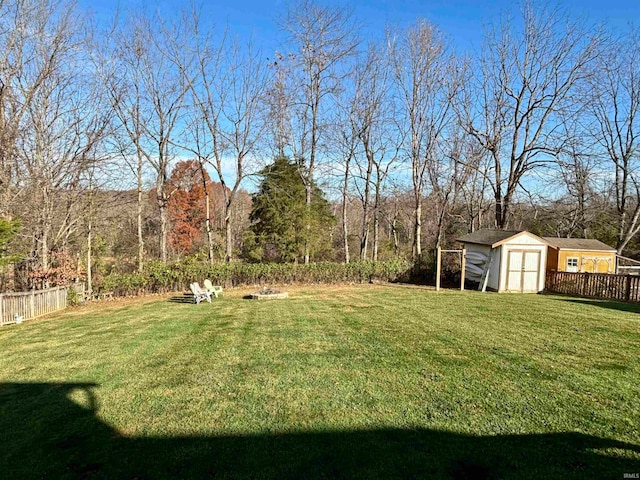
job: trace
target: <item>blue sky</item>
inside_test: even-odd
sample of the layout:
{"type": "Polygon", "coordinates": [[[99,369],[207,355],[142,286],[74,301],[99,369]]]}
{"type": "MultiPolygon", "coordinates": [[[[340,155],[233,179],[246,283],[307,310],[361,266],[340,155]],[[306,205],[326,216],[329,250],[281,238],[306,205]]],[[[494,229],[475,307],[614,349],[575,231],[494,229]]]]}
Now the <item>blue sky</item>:
{"type": "MultiPolygon", "coordinates": [[[[382,36],[386,24],[407,25],[420,16],[434,23],[449,36],[459,52],[472,52],[478,48],[481,41],[485,24],[499,21],[500,14],[516,4],[506,0],[493,1],[485,0],[380,0],[343,2],[332,0],[326,3],[353,8],[356,18],[365,24],[365,35],[382,36]]],[[[244,0],[206,1],[201,2],[205,16],[216,25],[224,26],[228,24],[232,32],[242,38],[253,36],[255,42],[262,45],[265,55],[278,48],[280,35],[276,25],[276,17],[286,10],[287,0],[244,0]]],[[[572,14],[587,19],[591,23],[607,22],[613,29],[626,27],[629,22],[639,25],[640,15],[640,1],[622,0],[571,0],[557,3],[572,14]]],[[[99,20],[109,18],[118,7],[124,12],[129,8],[142,6],[150,10],[159,8],[163,17],[169,17],[191,2],[181,0],[79,0],[80,5],[93,11],[99,20]]]]}
{"type": "MultiPolygon", "coordinates": [[[[479,0],[381,0],[342,2],[338,0],[324,0],[319,3],[346,6],[353,9],[355,18],[364,25],[363,37],[382,39],[386,25],[405,26],[422,17],[438,26],[450,39],[457,52],[473,54],[479,51],[484,34],[484,28],[488,24],[501,22],[501,14],[517,8],[522,2],[479,0]]],[[[243,40],[253,37],[254,43],[262,47],[263,54],[268,57],[276,50],[286,53],[282,35],[277,26],[277,18],[286,11],[288,0],[200,0],[204,20],[222,28],[228,25],[231,34],[243,40]]],[[[629,24],[640,25],[640,0],[572,0],[557,3],[549,2],[567,10],[573,16],[583,19],[590,25],[607,23],[612,32],[621,29],[628,30],[629,24]]],[[[190,5],[190,0],[79,0],[80,6],[93,12],[98,22],[108,23],[118,8],[123,15],[129,10],[141,7],[149,11],[159,10],[163,18],[169,18],[190,5]]],[[[215,180],[216,175],[210,172],[215,180]]]]}

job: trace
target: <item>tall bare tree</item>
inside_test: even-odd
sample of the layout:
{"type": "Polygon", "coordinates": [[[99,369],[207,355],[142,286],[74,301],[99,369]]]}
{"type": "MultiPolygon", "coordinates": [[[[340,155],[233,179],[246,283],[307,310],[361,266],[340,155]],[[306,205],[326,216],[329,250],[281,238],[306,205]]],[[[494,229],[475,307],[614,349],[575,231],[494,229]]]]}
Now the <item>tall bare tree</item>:
{"type": "Polygon", "coordinates": [[[25,109],[22,120],[23,134],[18,138],[17,151],[21,165],[28,174],[25,185],[34,203],[36,215],[37,230],[34,235],[37,246],[36,250],[41,268],[46,271],[50,265],[50,252],[53,247],[60,247],[68,237],[70,230],[75,228],[81,217],[73,207],[80,201],[82,193],[82,179],[87,170],[99,160],[100,154],[98,148],[106,133],[109,122],[110,110],[103,104],[103,98],[90,70],[84,68],[88,58],[88,43],[82,28],[82,17],[68,5],[58,5],[63,9],[47,12],[51,16],[33,19],[41,29],[34,29],[30,40],[33,44],[33,57],[29,59],[28,71],[34,68],[41,77],[35,90],[31,81],[17,82],[15,87],[21,98],[31,98],[25,109]],[[41,70],[43,64],[47,66],[46,76],[41,70]],[[60,214],[53,218],[56,211],[60,214]]]}
{"type": "Polygon", "coordinates": [[[599,53],[600,35],[590,31],[563,11],[528,2],[522,8],[521,22],[504,21],[496,28],[488,30],[483,51],[474,70],[476,74],[467,94],[475,99],[467,104],[470,108],[463,115],[463,121],[467,130],[490,155],[493,165],[491,184],[495,201],[495,227],[507,229],[515,195],[524,177],[533,170],[554,160],[557,154],[562,148],[562,139],[557,135],[560,122],[557,117],[559,112],[567,113],[572,103],[571,95],[578,84],[590,75],[592,65],[599,53]]]}
{"type": "Polygon", "coordinates": [[[404,150],[411,167],[411,177],[414,202],[414,225],[412,253],[415,259],[422,254],[422,208],[427,178],[427,168],[430,163],[434,162],[446,128],[452,117],[452,104],[458,88],[454,58],[450,51],[443,34],[428,22],[421,20],[403,32],[396,33],[390,32],[388,37],[394,69],[395,83],[399,102],[402,110],[400,123],[405,132],[406,143],[404,150]]]}
{"type": "Polygon", "coordinates": [[[123,36],[121,28],[116,28],[105,36],[105,42],[96,51],[95,60],[96,68],[100,75],[107,95],[114,113],[112,134],[109,139],[113,149],[119,153],[122,160],[135,176],[137,195],[136,207],[137,231],[137,267],[139,272],[143,271],[145,251],[143,233],[143,216],[144,194],[143,175],[145,162],[150,154],[145,139],[145,126],[148,120],[149,112],[144,106],[144,92],[141,75],[143,66],[142,61],[146,46],[142,44],[143,37],[132,32],[132,36],[123,36]]]}
{"type": "Polygon", "coordinates": [[[192,66],[181,57],[179,49],[175,52],[174,61],[187,76],[189,85],[191,142],[182,146],[194,153],[200,161],[212,166],[222,186],[225,248],[225,261],[231,262],[234,252],[234,209],[244,181],[258,170],[257,158],[265,130],[264,103],[270,72],[260,52],[253,47],[251,43],[245,46],[227,39],[226,32],[216,36],[216,30],[203,28],[199,12],[192,11],[188,30],[188,42],[194,53],[192,66]]]}
{"type": "Polygon", "coordinates": [[[12,198],[19,192],[16,188],[20,182],[18,174],[20,169],[16,147],[21,135],[27,130],[29,110],[37,100],[36,97],[54,75],[61,76],[62,65],[77,39],[69,17],[76,12],[67,2],[54,0],[41,1],[33,0],[2,0],[0,4],[0,217],[11,217],[12,198]]]}
{"type": "MultiPolygon", "coordinates": [[[[314,174],[321,155],[322,138],[326,134],[333,103],[342,86],[342,82],[346,75],[345,63],[355,54],[358,45],[357,30],[351,12],[344,8],[323,6],[308,0],[302,0],[291,5],[281,20],[281,28],[287,33],[290,44],[294,49],[289,59],[292,78],[290,85],[292,89],[288,95],[293,138],[289,142],[293,155],[300,163],[302,176],[305,181],[307,210],[311,208],[314,174]]],[[[310,259],[309,241],[305,248],[304,262],[308,263],[310,259]]]]}
{"type": "Polygon", "coordinates": [[[362,157],[356,164],[360,174],[355,186],[361,186],[362,214],[362,227],[360,251],[360,259],[366,259],[368,249],[371,224],[373,224],[373,239],[372,258],[375,262],[378,258],[380,231],[380,208],[384,187],[391,168],[398,158],[402,137],[395,121],[395,109],[394,98],[390,95],[392,74],[386,51],[375,44],[371,44],[366,54],[355,68],[355,86],[352,111],[352,117],[361,147],[362,157]]]}
{"type": "Polygon", "coordinates": [[[640,38],[637,30],[633,30],[618,41],[611,44],[598,63],[597,74],[592,77],[589,89],[593,94],[588,100],[595,121],[592,130],[594,136],[601,148],[603,158],[612,168],[614,175],[613,189],[615,196],[616,228],[617,232],[616,247],[620,255],[631,239],[640,232],[640,155],[638,150],[640,143],[640,38]]]}
{"type": "Polygon", "coordinates": [[[353,99],[351,90],[347,93],[343,90],[342,100],[338,102],[336,122],[333,132],[335,137],[334,143],[339,157],[334,160],[334,164],[339,173],[340,178],[341,212],[341,227],[344,262],[350,264],[351,256],[349,242],[349,207],[351,200],[351,191],[353,180],[353,174],[352,170],[360,143],[358,126],[355,120],[353,99]]]}
{"type": "MultiPolygon", "coordinates": [[[[134,148],[138,182],[139,212],[141,208],[141,198],[142,158],[153,168],[155,175],[155,199],[159,210],[160,230],[160,257],[163,262],[168,260],[167,238],[169,226],[167,181],[171,162],[175,155],[179,127],[184,111],[188,82],[185,76],[168,55],[182,37],[183,28],[178,24],[168,24],[156,15],[151,16],[140,13],[131,14],[129,21],[116,29],[116,57],[118,61],[110,88],[112,103],[120,121],[134,148]]],[[[138,233],[139,237],[139,269],[142,263],[142,251],[141,224],[139,219],[138,233]]]]}

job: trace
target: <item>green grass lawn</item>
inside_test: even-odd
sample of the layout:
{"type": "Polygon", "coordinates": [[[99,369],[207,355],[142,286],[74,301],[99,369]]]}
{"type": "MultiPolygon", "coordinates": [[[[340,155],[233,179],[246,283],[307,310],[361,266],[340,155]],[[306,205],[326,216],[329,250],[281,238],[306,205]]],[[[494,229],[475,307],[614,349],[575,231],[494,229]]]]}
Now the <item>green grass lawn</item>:
{"type": "Polygon", "coordinates": [[[212,305],[179,303],[159,298],[84,306],[47,319],[0,329],[0,477],[5,478],[541,478],[623,478],[624,473],[640,473],[640,308],[623,304],[550,296],[439,292],[404,287],[356,286],[291,289],[289,300],[262,302],[244,300],[247,291],[229,291],[212,305]]]}

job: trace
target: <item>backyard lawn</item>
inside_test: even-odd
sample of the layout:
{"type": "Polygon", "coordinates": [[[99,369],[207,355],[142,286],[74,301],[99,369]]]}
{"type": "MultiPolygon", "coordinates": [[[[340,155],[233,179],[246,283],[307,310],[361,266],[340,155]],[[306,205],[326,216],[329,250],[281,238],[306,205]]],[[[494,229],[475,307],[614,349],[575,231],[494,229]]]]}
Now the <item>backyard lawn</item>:
{"type": "Polygon", "coordinates": [[[222,299],[198,305],[161,297],[97,304],[70,310],[46,319],[0,328],[0,478],[505,478],[623,478],[625,473],[640,473],[640,308],[629,305],[553,296],[491,294],[366,285],[362,286],[291,288],[289,300],[257,302],[244,299],[249,290],[227,291],[222,299]]]}

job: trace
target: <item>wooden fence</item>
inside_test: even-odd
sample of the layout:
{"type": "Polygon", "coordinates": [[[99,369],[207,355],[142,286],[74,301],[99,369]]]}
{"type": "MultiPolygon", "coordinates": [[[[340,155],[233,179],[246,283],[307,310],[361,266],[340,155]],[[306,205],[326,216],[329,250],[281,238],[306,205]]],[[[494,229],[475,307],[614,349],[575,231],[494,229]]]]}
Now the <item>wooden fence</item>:
{"type": "Polygon", "coordinates": [[[68,287],[57,287],[48,289],[23,292],[0,294],[0,325],[15,323],[18,321],[31,319],[66,308],[67,304],[67,295],[68,287]]]}
{"type": "Polygon", "coordinates": [[[640,302],[640,276],[634,275],[603,274],[595,273],[580,273],[560,272],[548,271],[546,277],[545,289],[549,292],[564,294],[581,297],[623,301],[628,302],[640,302]]]}

